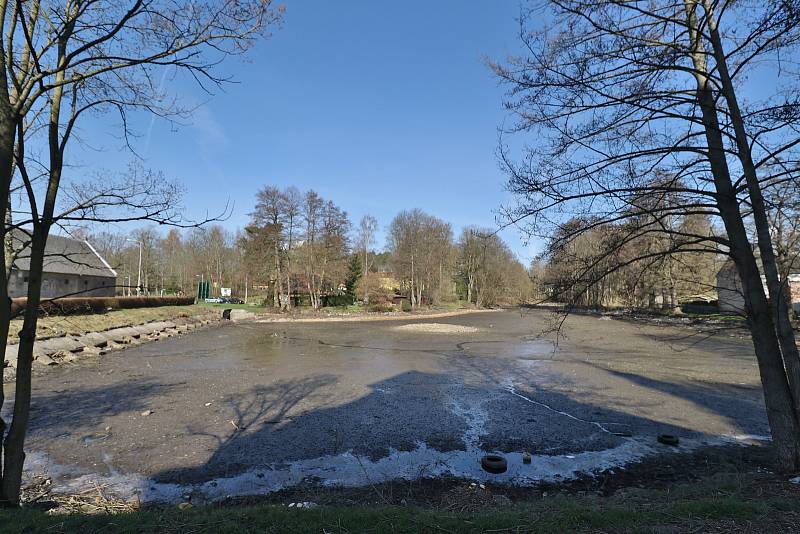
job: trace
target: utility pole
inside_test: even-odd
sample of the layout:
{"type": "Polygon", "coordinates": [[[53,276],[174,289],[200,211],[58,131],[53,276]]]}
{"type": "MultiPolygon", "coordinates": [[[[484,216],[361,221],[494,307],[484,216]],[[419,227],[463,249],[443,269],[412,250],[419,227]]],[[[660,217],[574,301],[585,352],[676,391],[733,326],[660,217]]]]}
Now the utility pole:
{"type": "Polygon", "coordinates": [[[142,264],[142,247],[143,243],[141,241],[130,238],[126,240],[132,242],[139,244],[138,272],[137,277],[137,296],[140,296],[142,288],[141,286],[142,264]]]}

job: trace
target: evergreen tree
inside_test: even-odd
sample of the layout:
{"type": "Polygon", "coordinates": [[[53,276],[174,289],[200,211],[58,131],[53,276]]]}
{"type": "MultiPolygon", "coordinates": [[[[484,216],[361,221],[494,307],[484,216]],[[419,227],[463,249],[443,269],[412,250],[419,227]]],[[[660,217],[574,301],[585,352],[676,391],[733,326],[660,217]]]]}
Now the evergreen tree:
{"type": "Polygon", "coordinates": [[[348,266],[347,277],[345,283],[346,295],[354,300],[355,300],[355,289],[363,274],[362,269],[362,261],[359,253],[353,253],[351,256],[348,266]]]}

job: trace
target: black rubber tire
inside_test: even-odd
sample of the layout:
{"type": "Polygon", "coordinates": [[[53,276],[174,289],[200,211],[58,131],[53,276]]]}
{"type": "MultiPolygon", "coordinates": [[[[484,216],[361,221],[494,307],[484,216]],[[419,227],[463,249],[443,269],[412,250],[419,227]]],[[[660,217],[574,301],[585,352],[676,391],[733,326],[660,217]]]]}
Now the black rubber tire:
{"type": "Polygon", "coordinates": [[[224,309],[222,315],[222,319],[225,320],[230,320],[231,318],[231,309],[224,309]]]}
{"type": "Polygon", "coordinates": [[[679,438],[676,436],[668,434],[662,434],[657,437],[658,442],[666,445],[673,446],[677,446],[679,443],[679,438]]]}
{"type": "Polygon", "coordinates": [[[481,458],[481,466],[486,471],[493,474],[500,474],[507,471],[507,460],[500,455],[490,454],[491,455],[486,455],[481,458]]]}

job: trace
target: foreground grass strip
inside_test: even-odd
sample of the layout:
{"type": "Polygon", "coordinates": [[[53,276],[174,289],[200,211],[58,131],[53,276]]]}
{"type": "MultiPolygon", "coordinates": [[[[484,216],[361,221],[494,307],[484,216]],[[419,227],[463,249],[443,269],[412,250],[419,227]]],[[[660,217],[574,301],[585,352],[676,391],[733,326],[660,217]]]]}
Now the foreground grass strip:
{"type": "Polygon", "coordinates": [[[367,532],[371,533],[422,532],[524,532],[638,531],[660,525],[680,526],[702,522],[727,521],[731,524],[757,519],[762,522],[790,513],[800,513],[800,502],[792,498],[771,498],[759,500],[744,500],[730,498],[630,505],[622,503],[610,504],[574,499],[555,499],[542,503],[519,505],[507,511],[469,514],[451,514],[405,507],[320,507],[308,510],[296,510],[281,506],[229,507],[208,507],[185,510],[169,509],[156,509],[116,515],[48,515],[42,511],[28,509],[0,512],[0,532],[16,533],[31,532],[83,532],[106,531],[135,533],[148,532],[238,533],[247,532],[367,532]]]}

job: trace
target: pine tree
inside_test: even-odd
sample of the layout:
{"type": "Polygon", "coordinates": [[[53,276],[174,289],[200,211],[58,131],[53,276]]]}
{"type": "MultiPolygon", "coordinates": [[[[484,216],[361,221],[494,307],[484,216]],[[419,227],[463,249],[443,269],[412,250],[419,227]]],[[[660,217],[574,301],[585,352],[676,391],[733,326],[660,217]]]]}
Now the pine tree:
{"type": "Polygon", "coordinates": [[[355,301],[355,289],[363,274],[362,269],[362,261],[359,253],[353,253],[351,257],[348,267],[347,277],[345,283],[346,291],[346,295],[355,301]]]}

